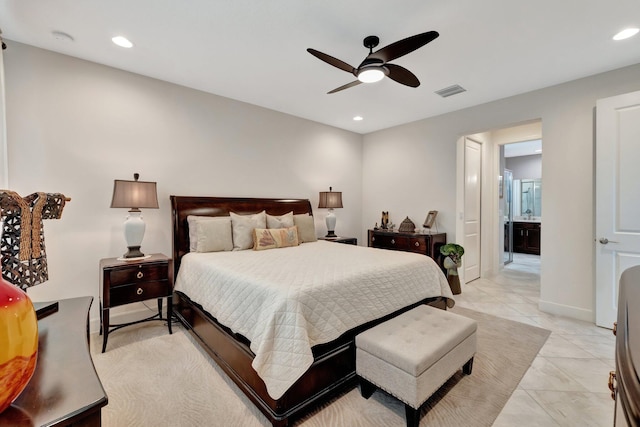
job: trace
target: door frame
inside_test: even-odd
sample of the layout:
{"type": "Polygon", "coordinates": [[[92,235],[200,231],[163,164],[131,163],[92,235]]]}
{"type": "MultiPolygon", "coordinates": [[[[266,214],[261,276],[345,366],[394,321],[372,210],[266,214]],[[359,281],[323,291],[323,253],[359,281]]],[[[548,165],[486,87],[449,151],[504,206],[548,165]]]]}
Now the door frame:
{"type": "MultiPolygon", "coordinates": [[[[480,278],[487,277],[499,273],[504,266],[502,262],[503,251],[501,249],[500,235],[499,231],[503,224],[499,217],[499,187],[500,161],[500,146],[508,142],[518,142],[536,139],[543,139],[542,130],[542,119],[537,118],[519,123],[494,128],[484,132],[466,134],[457,138],[456,153],[456,236],[455,243],[463,244],[464,228],[464,160],[465,138],[470,138],[482,144],[482,173],[481,182],[482,192],[481,215],[482,222],[481,229],[481,243],[480,278]]],[[[463,269],[459,269],[461,284],[465,283],[463,269]]]]}

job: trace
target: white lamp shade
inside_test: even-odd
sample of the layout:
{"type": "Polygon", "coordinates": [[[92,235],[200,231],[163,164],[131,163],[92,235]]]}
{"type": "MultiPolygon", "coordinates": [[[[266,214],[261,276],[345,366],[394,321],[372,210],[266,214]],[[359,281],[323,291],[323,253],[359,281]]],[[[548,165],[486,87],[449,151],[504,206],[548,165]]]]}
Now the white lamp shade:
{"type": "Polygon", "coordinates": [[[318,208],[343,208],[342,201],[342,192],[333,192],[330,187],[330,192],[319,192],[319,201],[318,208]]]}
{"type": "Polygon", "coordinates": [[[119,180],[114,180],[114,187],[111,208],[128,208],[132,209],[147,208],[158,208],[156,182],[133,181],[119,180]]]}

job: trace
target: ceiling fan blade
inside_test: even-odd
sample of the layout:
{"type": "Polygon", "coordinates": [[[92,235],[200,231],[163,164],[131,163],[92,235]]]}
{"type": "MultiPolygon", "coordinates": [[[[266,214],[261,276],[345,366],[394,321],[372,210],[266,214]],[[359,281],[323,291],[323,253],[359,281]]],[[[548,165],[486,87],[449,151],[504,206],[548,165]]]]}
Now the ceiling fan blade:
{"type": "Polygon", "coordinates": [[[385,66],[389,71],[388,77],[397,82],[414,88],[419,86],[420,82],[416,76],[411,72],[405,68],[394,64],[385,64],[385,66]]]}
{"type": "Polygon", "coordinates": [[[430,31],[424,33],[412,36],[393,43],[369,55],[367,59],[372,58],[379,59],[386,63],[405,55],[425,45],[438,37],[439,33],[435,31],[430,31]]]}
{"type": "Polygon", "coordinates": [[[326,94],[328,94],[337,93],[335,92],[341,91],[348,88],[358,85],[362,82],[358,80],[356,80],[354,81],[349,83],[332,90],[326,94]]]}
{"type": "Polygon", "coordinates": [[[355,73],[355,68],[345,62],[331,56],[323,53],[311,48],[308,48],[307,51],[319,59],[335,67],[350,73],[355,73]]]}

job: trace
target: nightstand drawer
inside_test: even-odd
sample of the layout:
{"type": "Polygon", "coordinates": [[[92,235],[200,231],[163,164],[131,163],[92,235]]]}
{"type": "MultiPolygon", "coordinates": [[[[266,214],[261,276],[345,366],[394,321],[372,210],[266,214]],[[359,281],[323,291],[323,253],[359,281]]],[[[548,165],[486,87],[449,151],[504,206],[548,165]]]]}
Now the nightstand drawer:
{"type": "Polygon", "coordinates": [[[382,248],[386,248],[402,250],[406,250],[409,246],[409,239],[403,236],[389,235],[377,235],[372,239],[373,247],[382,248]]]}
{"type": "Polygon", "coordinates": [[[112,287],[110,293],[110,303],[111,307],[157,298],[166,297],[172,294],[172,290],[168,280],[163,280],[159,281],[146,281],[135,284],[129,284],[120,286],[112,287]]]}
{"type": "Polygon", "coordinates": [[[109,272],[110,285],[112,288],[117,286],[129,284],[149,281],[166,280],[169,273],[166,262],[161,264],[145,264],[136,266],[114,269],[109,272]]]}
{"type": "Polygon", "coordinates": [[[407,250],[413,252],[422,254],[426,254],[428,252],[428,248],[427,239],[421,236],[422,237],[413,237],[409,238],[409,244],[407,250]]]}

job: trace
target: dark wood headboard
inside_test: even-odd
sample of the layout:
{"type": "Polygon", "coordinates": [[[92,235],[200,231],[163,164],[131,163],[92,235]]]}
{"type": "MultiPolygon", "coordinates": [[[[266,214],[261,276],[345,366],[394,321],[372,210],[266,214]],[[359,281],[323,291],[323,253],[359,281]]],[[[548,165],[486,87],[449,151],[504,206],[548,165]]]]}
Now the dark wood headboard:
{"type": "Polygon", "coordinates": [[[302,214],[306,213],[313,214],[311,204],[308,199],[285,199],[251,198],[207,197],[185,196],[178,196],[170,195],[172,210],[172,229],[173,233],[172,248],[174,279],[177,275],[182,257],[189,252],[189,238],[187,216],[191,215],[206,216],[229,216],[230,212],[241,214],[251,214],[258,213],[264,210],[271,215],[281,215],[293,211],[294,214],[302,214]]]}

